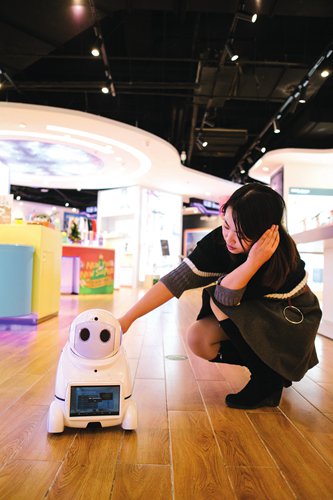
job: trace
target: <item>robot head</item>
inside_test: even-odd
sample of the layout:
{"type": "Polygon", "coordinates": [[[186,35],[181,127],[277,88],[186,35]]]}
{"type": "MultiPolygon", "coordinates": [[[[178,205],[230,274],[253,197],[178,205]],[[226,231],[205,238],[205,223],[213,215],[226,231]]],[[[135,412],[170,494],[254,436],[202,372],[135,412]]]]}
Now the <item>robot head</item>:
{"type": "Polygon", "coordinates": [[[69,336],[69,341],[71,349],[79,356],[90,359],[102,359],[110,357],[117,353],[120,347],[122,334],[121,327],[119,323],[110,312],[102,309],[90,309],[79,314],[71,324],[69,336]]]}

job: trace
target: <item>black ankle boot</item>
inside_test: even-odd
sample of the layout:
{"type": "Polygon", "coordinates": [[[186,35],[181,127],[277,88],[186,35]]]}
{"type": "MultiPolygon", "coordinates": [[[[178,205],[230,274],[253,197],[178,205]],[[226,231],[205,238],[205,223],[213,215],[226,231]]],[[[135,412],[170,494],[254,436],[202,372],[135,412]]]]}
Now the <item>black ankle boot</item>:
{"type": "Polygon", "coordinates": [[[233,344],[244,360],[244,365],[248,367],[251,373],[251,379],[247,385],[237,394],[231,394],[226,397],[226,404],[232,408],[249,409],[258,408],[264,406],[278,406],[281,396],[283,387],[291,386],[291,382],[280,375],[263,362],[250,347],[243,338],[236,325],[229,319],[220,322],[220,325],[228,336],[233,344]]]}
{"type": "Polygon", "coordinates": [[[263,380],[256,377],[252,377],[248,384],[237,394],[230,394],[226,396],[226,403],[228,407],[240,409],[254,409],[262,407],[274,407],[279,405],[283,388],[282,384],[281,386],[270,383],[265,383],[263,380]]]}
{"type": "Polygon", "coordinates": [[[208,361],[218,363],[238,365],[244,365],[244,361],[241,357],[239,353],[230,340],[225,340],[220,342],[220,348],[218,353],[216,357],[208,361]]]}

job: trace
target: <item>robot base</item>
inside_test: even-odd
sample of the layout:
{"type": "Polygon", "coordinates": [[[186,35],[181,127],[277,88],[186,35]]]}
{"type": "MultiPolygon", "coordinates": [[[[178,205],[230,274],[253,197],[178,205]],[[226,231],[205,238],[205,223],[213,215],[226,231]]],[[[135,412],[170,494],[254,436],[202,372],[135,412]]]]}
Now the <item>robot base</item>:
{"type": "Polygon", "coordinates": [[[47,427],[48,433],[62,433],[65,427],[78,428],[86,428],[91,423],[99,423],[103,427],[107,427],[119,425],[125,430],[137,430],[137,410],[136,403],[130,400],[126,402],[126,407],[123,416],[113,417],[111,418],[107,416],[93,417],[90,418],[86,417],[77,417],[74,419],[64,417],[63,403],[56,400],[54,400],[50,406],[48,414],[47,427]]]}

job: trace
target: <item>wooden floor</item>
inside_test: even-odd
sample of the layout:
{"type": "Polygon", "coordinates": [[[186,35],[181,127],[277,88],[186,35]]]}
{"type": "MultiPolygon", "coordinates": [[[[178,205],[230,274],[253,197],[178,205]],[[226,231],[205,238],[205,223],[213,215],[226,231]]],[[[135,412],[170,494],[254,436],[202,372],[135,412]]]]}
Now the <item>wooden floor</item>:
{"type": "Polygon", "coordinates": [[[137,403],[139,422],[137,431],[124,431],[120,428],[72,430],[68,429],[61,435],[48,435],[46,425],[48,408],[54,394],[55,373],[61,349],[66,341],[70,322],[81,311],[91,307],[108,308],[118,317],[142,292],[123,289],[112,296],[79,297],[62,296],[60,316],[39,325],[36,329],[24,327],[0,332],[0,500],[64,499],[115,500],[138,499],[150,500],[243,499],[333,499],[333,341],[318,335],[317,342],[320,364],[311,370],[302,381],[285,390],[279,408],[244,411],[227,408],[224,401],[227,392],[236,392],[247,382],[249,375],[246,368],[208,363],[192,355],[185,345],[185,329],[195,318],[200,299],[200,291],[187,292],[179,301],[175,299],[137,322],[125,336],[124,340],[134,380],[134,397],[137,403]]]}

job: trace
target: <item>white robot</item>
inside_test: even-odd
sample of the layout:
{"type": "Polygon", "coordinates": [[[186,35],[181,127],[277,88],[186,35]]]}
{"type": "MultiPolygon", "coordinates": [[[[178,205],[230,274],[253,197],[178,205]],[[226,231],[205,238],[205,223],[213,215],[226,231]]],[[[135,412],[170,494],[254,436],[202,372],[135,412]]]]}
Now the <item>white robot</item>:
{"type": "Polygon", "coordinates": [[[137,429],[137,411],[135,402],[131,399],[132,383],[124,347],[121,345],[122,333],[120,324],[109,311],[99,309],[92,309],[79,314],[71,325],[68,340],[63,350],[59,361],[56,378],[55,397],[50,406],[47,425],[49,433],[60,433],[64,431],[64,427],[84,428],[91,424],[104,427],[121,425],[123,429],[132,430],[137,429]]]}

